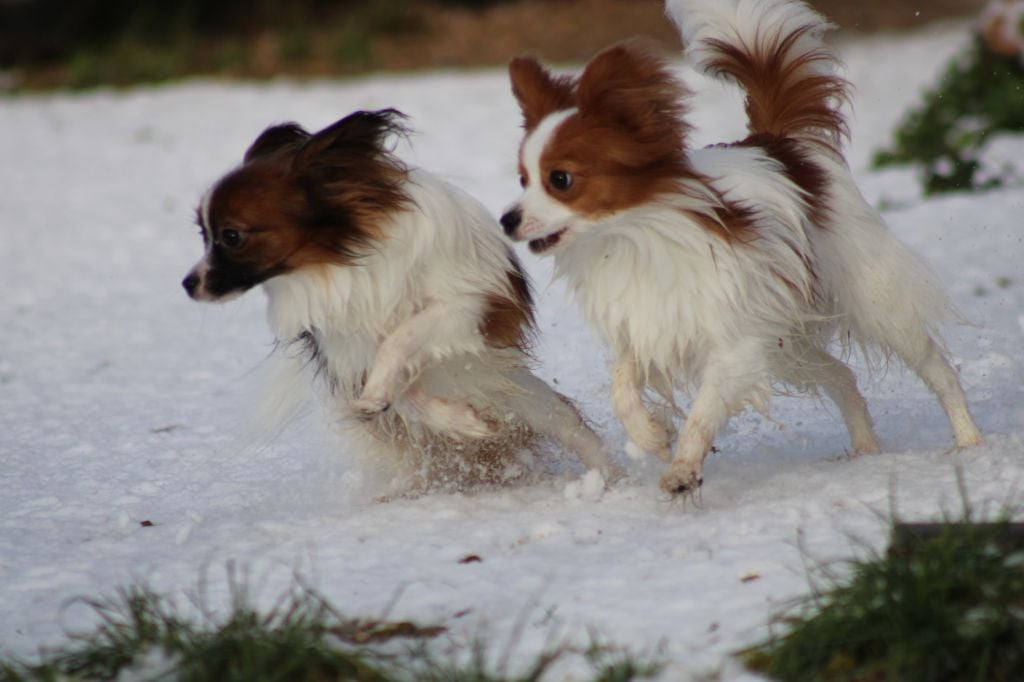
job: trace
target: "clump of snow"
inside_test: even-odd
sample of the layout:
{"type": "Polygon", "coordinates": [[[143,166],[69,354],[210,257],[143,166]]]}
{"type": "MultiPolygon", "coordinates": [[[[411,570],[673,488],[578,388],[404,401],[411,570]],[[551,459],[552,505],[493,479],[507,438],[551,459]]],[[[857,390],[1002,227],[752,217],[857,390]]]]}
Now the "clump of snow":
{"type": "Polygon", "coordinates": [[[627,440],[624,450],[628,457],[634,462],[646,459],[649,455],[631,440],[627,440]]]}
{"type": "MultiPolygon", "coordinates": [[[[396,107],[409,114],[418,131],[400,153],[469,190],[497,214],[515,195],[519,117],[503,70],[382,77],[340,82],[246,84],[203,81],[127,91],[9,97],[0,108],[0,283],[0,605],[0,654],[30,655],[96,617],[66,604],[74,597],[109,594],[115,587],[142,580],[156,591],[186,596],[204,579],[210,603],[230,593],[220,577],[226,564],[246,566],[256,598],[271,604],[299,574],[348,615],[439,622],[467,640],[482,629],[524,661],[543,649],[554,629],[586,643],[590,633],[641,652],[664,644],[668,680],[720,669],[725,679],[743,679],[727,655],[765,635],[773,611],[810,589],[804,566],[885,546],[888,518],[934,519],[960,512],[959,474],[978,513],[994,514],[1018,502],[1024,475],[1024,238],[1020,229],[1024,189],[923,199],[910,169],[871,173],[866,164],[905,110],[969,36],[965,26],[840,44],[856,90],[850,163],[870,201],[881,206],[896,233],[929,259],[972,325],[949,328],[946,339],[987,442],[981,447],[958,452],[937,402],[916,377],[895,366],[875,378],[858,369],[886,454],[850,459],[843,422],[832,406],[804,396],[777,398],[770,422],[751,412],[735,417],[708,460],[701,495],[685,503],[666,499],[656,486],[662,463],[629,452],[624,432],[610,411],[607,357],[544,259],[519,252],[537,287],[539,334],[537,372],[580,405],[628,475],[606,489],[597,476],[559,473],[497,489],[381,500],[379,482],[319,409],[304,410],[278,438],[259,448],[245,441],[248,406],[272,344],[259,291],[220,307],[188,301],[178,283],[202,250],[191,216],[200,195],[268,124],[293,119],[314,130],[356,109],[396,107]]],[[[700,91],[693,110],[700,144],[743,136],[742,106],[737,94],[684,69],[684,77],[700,91]]],[[[534,471],[549,457],[527,451],[519,464],[534,471]]]]}
{"type": "Polygon", "coordinates": [[[566,500],[581,500],[591,502],[595,502],[600,500],[604,493],[606,483],[604,478],[599,471],[593,470],[588,470],[580,479],[569,482],[564,489],[564,493],[566,500]]]}

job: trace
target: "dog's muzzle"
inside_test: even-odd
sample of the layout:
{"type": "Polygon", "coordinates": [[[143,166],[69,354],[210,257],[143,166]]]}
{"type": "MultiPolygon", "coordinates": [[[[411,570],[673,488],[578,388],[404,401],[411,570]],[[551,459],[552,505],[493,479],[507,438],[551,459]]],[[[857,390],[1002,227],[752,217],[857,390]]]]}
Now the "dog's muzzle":
{"type": "Polygon", "coordinates": [[[520,225],[522,221],[522,209],[518,206],[507,211],[501,216],[500,221],[506,235],[512,237],[514,233],[520,225]]]}
{"type": "Polygon", "coordinates": [[[182,281],[182,285],[188,295],[194,298],[196,290],[201,282],[201,279],[198,274],[194,272],[190,272],[182,281]]]}

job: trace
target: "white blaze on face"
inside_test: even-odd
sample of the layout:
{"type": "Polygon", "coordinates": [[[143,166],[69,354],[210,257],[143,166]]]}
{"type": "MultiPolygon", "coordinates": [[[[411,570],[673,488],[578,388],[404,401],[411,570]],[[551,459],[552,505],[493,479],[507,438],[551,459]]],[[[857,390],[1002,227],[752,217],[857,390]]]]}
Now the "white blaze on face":
{"type": "Polygon", "coordinates": [[[212,190],[210,190],[202,198],[199,211],[201,225],[200,228],[204,231],[206,249],[203,257],[195,265],[189,274],[198,277],[198,284],[195,290],[194,297],[198,300],[208,300],[209,296],[206,290],[206,281],[210,266],[210,260],[213,244],[213,236],[210,226],[210,205],[212,190]]]}
{"type": "Polygon", "coordinates": [[[212,245],[213,237],[210,225],[210,206],[213,190],[211,189],[204,194],[200,204],[200,217],[201,223],[200,227],[204,231],[208,247],[212,245]]]}
{"type": "Polygon", "coordinates": [[[541,159],[545,151],[561,124],[576,112],[575,108],[550,114],[525,139],[521,152],[521,160],[526,173],[528,183],[519,202],[519,206],[522,212],[522,221],[514,236],[521,240],[537,240],[569,228],[575,215],[570,208],[550,195],[545,188],[544,171],[541,167],[541,159]]]}

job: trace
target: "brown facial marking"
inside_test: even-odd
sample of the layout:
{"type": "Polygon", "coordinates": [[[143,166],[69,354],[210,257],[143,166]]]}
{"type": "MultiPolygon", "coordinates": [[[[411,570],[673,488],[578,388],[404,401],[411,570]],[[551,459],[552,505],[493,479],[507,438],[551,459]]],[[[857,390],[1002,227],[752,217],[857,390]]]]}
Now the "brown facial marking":
{"type": "Polygon", "coordinates": [[[315,264],[354,264],[372,243],[383,238],[381,226],[389,214],[405,209],[409,200],[402,189],[407,175],[404,165],[389,153],[385,145],[388,136],[404,132],[398,112],[386,110],[378,112],[357,112],[311,136],[294,123],[272,127],[259,136],[246,153],[243,164],[225,176],[212,190],[209,205],[210,224],[206,226],[213,240],[209,277],[216,285],[212,292],[217,296],[250,288],[273,276],[315,264]]]}
{"type": "Polygon", "coordinates": [[[224,232],[229,229],[242,232],[243,240],[240,246],[229,251],[233,260],[246,263],[269,263],[286,261],[301,245],[301,233],[297,228],[305,211],[305,203],[301,193],[288,186],[287,179],[279,174],[275,168],[266,164],[250,164],[225,177],[212,192],[209,205],[210,231],[215,244],[222,244],[224,232]]]}
{"type": "Polygon", "coordinates": [[[563,122],[540,157],[541,179],[550,194],[579,213],[595,217],[646,203],[656,196],[678,191],[681,180],[697,177],[686,160],[685,143],[688,128],[683,120],[687,90],[677,79],[664,59],[638,43],[625,43],[602,52],[588,64],[578,82],[575,102],[578,110],[563,122]],[[557,191],[550,186],[549,177],[555,169],[573,174],[573,185],[566,191],[557,191]]]}

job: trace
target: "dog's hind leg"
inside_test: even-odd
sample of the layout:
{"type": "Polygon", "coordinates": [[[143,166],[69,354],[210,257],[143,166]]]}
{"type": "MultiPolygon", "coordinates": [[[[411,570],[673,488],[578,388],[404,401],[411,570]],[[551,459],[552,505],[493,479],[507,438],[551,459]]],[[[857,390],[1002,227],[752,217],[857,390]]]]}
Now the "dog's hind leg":
{"type": "Polygon", "coordinates": [[[429,395],[416,388],[409,388],[397,399],[400,408],[406,408],[413,418],[433,430],[447,435],[456,440],[489,438],[497,434],[497,430],[485,421],[473,407],[467,403],[448,400],[429,395]]]}
{"type": "Polygon", "coordinates": [[[537,434],[553,439],[576,454],[587,468],[599,471],[607,483],[621,478],[622,472],[611,460],[601,440],[586,423],[580,413],[569,399],[556,392],[543,381],[526,369],[511,372],[507,375],[521,391],[512,390],[506,397],[517,415],[537,434]]]}
{"type": "Polygon", "coordinates": [[[857,454],[877,454],[880,449],[866,402],[858,388],[855,376],[849,367],[826,352],[809,344],[800,344],[796,355],[786,359],[788,370],[779,378],[799,388],[808,388],[812,386],[820,386],[839,409],[848,430],[853,451],[857,454]]]}
{"type": "Polygon", "coordinates": [[[957,375],[934,340],[929,337],[920,353],[910,353],[897,348],[897,352],[908,366],[916,372],[937,397],[949,420],[953,430],[957,446],[962,448],[982,444],[983,437],[968,407],[965,394],[959,382],[957,375]]]}

